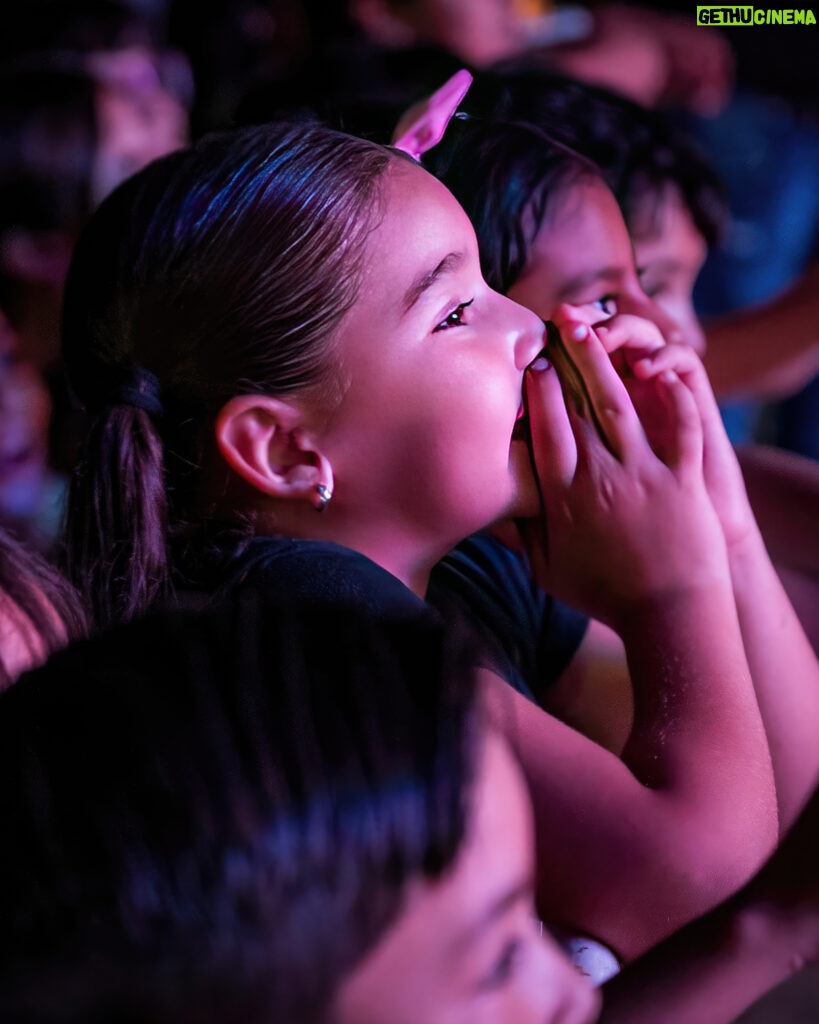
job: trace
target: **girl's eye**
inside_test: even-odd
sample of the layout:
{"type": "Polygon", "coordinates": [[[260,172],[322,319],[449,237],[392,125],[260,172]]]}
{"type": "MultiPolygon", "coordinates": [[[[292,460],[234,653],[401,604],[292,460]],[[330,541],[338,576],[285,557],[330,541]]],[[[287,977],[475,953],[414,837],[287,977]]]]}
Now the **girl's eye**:
{"type": "Polygon", "coordinates": [[[463,319],[463,311],[470,306],[474,300],[470,300],[459,304],[434,328],[433,333],[449,329],[455,327],[465,326],[466,322],[463,319]]]}
{"type": "Polygon", "coordinates": [[[515,939],[509,941],[504,947],[500,955],[488,973],[481,982],[479,987],[483,991],[499,988],[505,985],[513,976],[520,962],[523,946],[520,940],[515,939]]]}
{"type": "Polygon", "coordinates": [[[598,309],[608,316],[615,316],[618,311],[616,297],[612,295],[605,295],[597,299],[592,301],[591,305],[598,309]]]}

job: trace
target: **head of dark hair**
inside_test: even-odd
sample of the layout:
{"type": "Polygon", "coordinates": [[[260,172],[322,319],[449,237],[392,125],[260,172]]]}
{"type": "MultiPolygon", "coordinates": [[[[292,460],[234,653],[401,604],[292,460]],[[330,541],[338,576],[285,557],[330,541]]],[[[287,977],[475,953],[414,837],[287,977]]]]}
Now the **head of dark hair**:
{"type": "Polygon", "coordinates": [[[508,62],[493,72],[478,73],[462,108],[485,117],[521,120],[537,126],[596,164],[621,205],[627,223],[633,229],[636,214],[644,215],[646,204],[658,203],[668,186],[676,187],[694,222],[710,246],[717,243],[727,211],[726,193],[718,176],[691,138],[663,111],[651,110],[608,90],[514,62],[508,62]]]}
{"type": "Polygon", "coordinates": [[[470,116],[456,117],[449,125],[443,142],[424,155],[424,165],[450,189],[466,211],[476,231],[484,276],[492,288],[505,293],[519,276],[528,261],[532,243],[544,219],[551,214],[567,186],[586,176],[598,177],[598,171],[588,162],[532,125],[470,116]]]}
{"type": "Polygon", "coordinates": [[[284,609],[247,587],[211,611],[148,617],[62,651],[0,696],[0,804],[5,836],[0,852],[0,1016],[5,1023],[78,1024],[92,1019],[140,1024],[322,1022],[339,982],[376,942],[399,911],[410,880],[438,878],[454,860],[465,833],[479,729],[474,678],[463,651],[425,611],[417,617],[379,621],[336,609],[284,609]]]}
{"type": "Polygon", "coordinates": [[[69,570],[102,624],[132,617],[163,593],[169,582],[168,538],[203,516],[202,467],[208,455],[215,415],[236,393],[307,394],[329,405],[337,399],[339,383],[333,352],[334,332],[357,298],[367,237],[381,211],[381,178],[393,157],[382,147],[318,126],[276,124],[210,136],[147,167],[110,195],[91,218],[76,247],[65,291],[62,352],[72,386],[95,420],[69,501],[69,570]],[[161,415],[116,399],[117,388],[138,369],[156,392],[154,406],[161,401],[161,415]]]}
{"type": "MultiPolygon", "coordinates": [[[[20,644],[29,646],[31,659],[39,661],[47,653],[64,644],[67,640],[83,635],[86,623],[79,597],[66,578],[37,552],[25,546],[4,528],[0,526],[0,614],[5,620],[4,631],[11,630],[20,644]]],[[[0,691],[14,681],[0,648],[0,691]]]]}

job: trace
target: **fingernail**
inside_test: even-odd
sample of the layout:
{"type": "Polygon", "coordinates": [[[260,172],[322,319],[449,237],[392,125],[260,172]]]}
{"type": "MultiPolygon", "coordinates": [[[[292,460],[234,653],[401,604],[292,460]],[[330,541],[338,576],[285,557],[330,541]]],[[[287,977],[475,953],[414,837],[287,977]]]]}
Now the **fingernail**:
{"type": "Polygon", "coordinates": [[[580,341],[585,339],[588,335],[588,329],[587,325],[581,323],[576,325],[572,329],[571,334],[574,340],[580,341]]]}
{"type": "Polygon", "coordinates": [[[543,356],[538,356],[530,365],[531,370],[538,373],[546,371],[551,367],[551,363],[543,356]]]}

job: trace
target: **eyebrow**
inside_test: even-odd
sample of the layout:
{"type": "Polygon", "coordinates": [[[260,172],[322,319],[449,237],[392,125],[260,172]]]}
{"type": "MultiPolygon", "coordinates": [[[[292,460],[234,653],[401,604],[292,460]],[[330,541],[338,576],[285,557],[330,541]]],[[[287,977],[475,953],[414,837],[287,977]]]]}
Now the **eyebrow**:
{"type": "Polygon", "coordinates": [[[470,924],[460,931],[453,941],[453,950],[461,950],[468,946],[478,938],[486,928],[503,916],[508,910],[523,899],[530,900],[533,887],[532,877],[527,877],[500,895],[470,924]]]}
{"type": "Polygon", "coordinates": [[[617,266],[605,267],[607,268],[596,269],[577,276],[561,287],[559,294],[559,299],[599,282],[613,282],[622,279],[624,268],[617,266]]]}
{"type": "Polygon", "coordinates": [[[466,255],[461,251],[449,253],[431,270],[422,274],[413,281],[404,297],[404,314],[408,312],[420,298],[442,275],[454,271],[463,261],[466,255]]]}

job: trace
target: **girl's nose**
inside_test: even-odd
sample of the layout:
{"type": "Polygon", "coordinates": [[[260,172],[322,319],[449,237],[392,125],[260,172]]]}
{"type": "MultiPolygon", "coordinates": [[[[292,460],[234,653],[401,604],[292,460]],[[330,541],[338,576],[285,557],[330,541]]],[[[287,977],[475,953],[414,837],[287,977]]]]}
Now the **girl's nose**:
{"type": "Polygon", "coordinates": [[[513,321],[513,330],[511,336],[513,340],[514,361],[517,368],[522,371],[533,361],[542,350],[545,344],[545,327],[543,321],[535,314],[526,308],[511,300],[503,298],[505,302],[510,306],[509,313],[513,321]]]}

